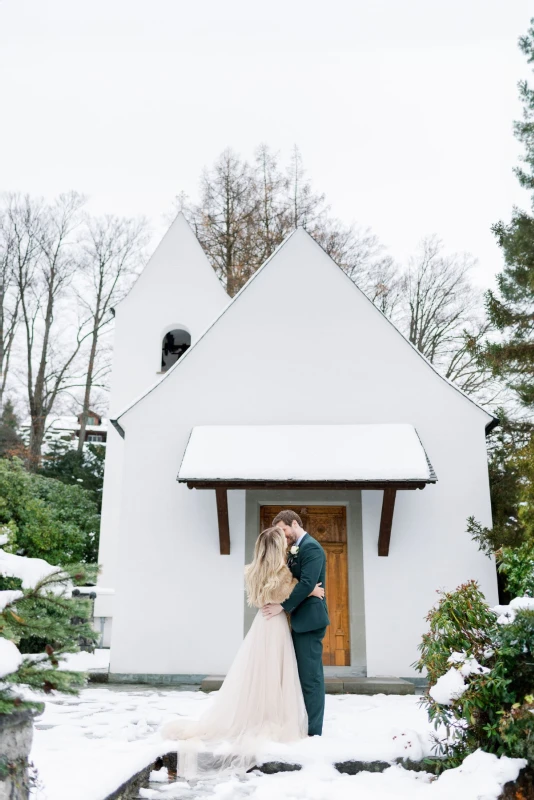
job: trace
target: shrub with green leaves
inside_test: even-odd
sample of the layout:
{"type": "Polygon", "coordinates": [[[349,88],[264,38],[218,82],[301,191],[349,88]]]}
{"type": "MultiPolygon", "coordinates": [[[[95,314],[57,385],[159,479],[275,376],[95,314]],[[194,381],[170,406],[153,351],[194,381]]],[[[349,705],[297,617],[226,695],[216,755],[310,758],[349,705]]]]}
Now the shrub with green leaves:
{"type": "Polygon", "coordinates": [[[99,520],[98,508],[92,493],[76,485],[69,485],[59,480],[27,472],[19,459],[0,459],[0,524],[9,528],[11,549],[21,555],[46,559],[51,564],[67,564],[73,562],[93,562],[97,561],[99,520]]]}
{"type": "Polygon", "coordinates": [[[507,592],[513,597],[524,596],[534,597],[534,544],[530,543],[526,543],[516,549],[508,548],[503,548],[497,554],[499,572],[505,576],[507,592]]]}
{"type": "Polygon", "coordinates": [[[489,608],[476,582],[470,581],[453,592],[441,592],[440,600],[427,617],[431,629],[423,637],[420,647],[421,656],[415,667],[428,673],[430,688],[424,699],[430,719],[438,730],[443,725],[445,737],[436,737],[437,754],[445,757],[444,766],[456,766],[470,753],[479,748],[491,753],[525,758],[534,765],[532,733],[534,719],[528,724],[534,686],[534,609],[523,608],[514,600],[509,611],[500,616],[489,608]]]}

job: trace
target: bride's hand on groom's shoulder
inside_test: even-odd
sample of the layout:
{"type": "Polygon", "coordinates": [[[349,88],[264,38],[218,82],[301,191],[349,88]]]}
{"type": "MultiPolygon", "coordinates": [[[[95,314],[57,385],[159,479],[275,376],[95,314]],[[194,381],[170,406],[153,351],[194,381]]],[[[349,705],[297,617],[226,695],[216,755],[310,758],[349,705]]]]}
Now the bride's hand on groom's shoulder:
{"type": "Polygon", "coordinates": [[[270,603],[262,607],[262,613],[265,618],[269,619],[281,613],[283,609],[282,605],[275,603],[270,603]]]}

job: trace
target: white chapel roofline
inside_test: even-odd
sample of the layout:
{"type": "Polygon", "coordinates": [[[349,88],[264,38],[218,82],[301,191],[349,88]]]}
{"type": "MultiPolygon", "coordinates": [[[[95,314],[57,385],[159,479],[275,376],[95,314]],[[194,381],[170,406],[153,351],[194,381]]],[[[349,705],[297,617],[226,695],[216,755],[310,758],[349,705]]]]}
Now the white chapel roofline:
{"type": "Polygon", "coordinates": [[[241,296],[244,291],[265,268],[274,257],[300,229],[298,227],[288,235],[273,252],[269,258],[264,263],[249,279],[234,297],[230,299],[229,303],[217,316],[185,353],[170,367],[164,375],[147,390],[128,405],[124,410],[119,413],[115,419],[110,420],[111,424],[115,427],[124,439],[125,429],[120,425],[119,420],[158,386],[185,360],[209,331],[215,326],[218,321],[237,300],[241,296]]]}
{"type": "Polygon", "coordinates": [[[484,408],[459,387],[441,373],[415,345],[404,335],[390,318],[377,306],[373,302],[334,260],[326,251],[308,232],[303,229],[313,241],[341,271],[350,282],[382,317],[391,325],[394,329],[415,352],[436,374],[452,388],[462,395],[466,399],[490,418],[486,426],[486,432],[491,430],[499,424],[499,419],[484,408]]]}
{"type": "Polygon", "coordinates": [[[498,418],[484,408],[460,388],[442,374],[409,340],[386,315],[370,299],[312,236],[303,227],[299,226],[286,237],[263,264],[250,278],[222,311],[204,331],[197,340],[171,368],[155,383],[133,401],[110,422],[124,439],[125,431],[119,420],[166,379],[192,353],[203,338],[217,323],[221,318],[236,302],[258,276],[295,235],[306,235],[330,260],[342,273],[350,283],[353,288],[360,293],[376,312],[383,317],[412,349],[433,371],[437,376],[487,416],[489,420],[486,426],[486,433],[500,423],[498,418]]]}
{"type": "MultiPolygon", "coordinates": [[[[126,294],[117,302],[112,310],[114,317],[117,310],[130,296],[136,289],[139,282],[142,281],[145,274],[150,269],[150,265],[153,260],[157,259],[159,252],[162,248],[167,238],[173,235],[175,228],[182,225],[186,235],[191,236],[203,257],[206,266],[216,279],[220,287],[223,294],[226,294],[224,288],[215,274],[210,264],[206,254],[187,219],[181,210],[175,216],[166,231],[160,239],[130,288],[126,294]]],[[[184,234],[178,234],[183,236],[184,234]]]]}

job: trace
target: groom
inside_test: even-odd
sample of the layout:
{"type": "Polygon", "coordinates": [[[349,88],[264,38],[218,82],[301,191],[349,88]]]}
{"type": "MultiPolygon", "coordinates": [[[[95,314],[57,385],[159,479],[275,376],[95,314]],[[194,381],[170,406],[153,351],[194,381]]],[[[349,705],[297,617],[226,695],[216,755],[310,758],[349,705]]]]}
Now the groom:
{"type": "Polygon", "coordinates": [[[284,611],[290,614],[293,641],[297,660],[298,670],[308,717],[308,732],[310,736],[322,734],[325,700],[324,677],[322,661],[322,642],[329,622],[326,601],[319,598],[308,596],[318,583],[325,587],[326,555],[320,544],[302,529],[302,521],[298,514],[290,510],[283,510],[274,519],[272,525],[282,529],[288,542],[289,548],[288,566],[298,581],[289,598],[281,604],[267,604],[262,610],[264,616],[268,619],[284,611]]]}

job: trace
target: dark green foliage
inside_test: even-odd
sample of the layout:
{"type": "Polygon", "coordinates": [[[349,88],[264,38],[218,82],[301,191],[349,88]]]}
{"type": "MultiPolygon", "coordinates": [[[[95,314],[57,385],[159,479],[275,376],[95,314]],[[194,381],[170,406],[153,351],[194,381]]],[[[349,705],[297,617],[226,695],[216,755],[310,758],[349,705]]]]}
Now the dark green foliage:
{"type": "Polygon", "coordinates": [[[46,477],[54,478],[64,483],[78,486],[92,493],[93,500],[96,504],[99,514],[101,509],[104,473],[105,449],[103,445],[87,444],[81,453],[69,447],[60,442],[50,448],[49,452],[43,459],[40,474],[46,477]]]}
{"type": "Polygon", "coordinates": [[[530,408],[534,405],[534,318],[532,312],[534,300],[534,219],[524,212],[516,210],[509,224],[499,223],[493,227],[504,256],[505,268],[497,277],[498,294],[488,290],[486,297],[486,306],[489,319],[504,336],[503,341],[488,343],[484,352],[485,361],[495,375],[504,378],[509,386],[516,392],[521,403],[530,408]]]}
{"type": "Polygon", "coordinates": [[[421,657],[415,666],[420,671],[427,670],[431,686],[451,668],[457,668],[448,660],[453,652],[465,653],[466,657],[474,657],[480,665],[489,669],[487,673],[476,672],[464,678],[467,685],[466,691],[449,705],[438,704],[429,694],[424,697],[430,719],[437,728],[443,724],[447,735],[446,739],[436,739],[437,751],[445,756],[444,767],[456,766],[470,753],[479,748],[497,755],[510,755],[526,758],[533,764],[532,732],[525,709],[532,703],[534,688],[534,611],[518,610],[513,621],[503,625],[497,624],[496,615],[489,609],[476,583],[468,582],[454,592],[442,593],[439,603],[429,614],[430,632],[424,635],[420,648],[421,657]]]}
{"type": "Polygon", "coordinates": [[[449,668],[448,660],[452,652],[466,652],[478,659],[483,658],[483,654],[492,643],[497,626],[495,614],[490,611],[476,582],[470,581],[461,586],[454,592],[438,592],[440,599],[437,606],[429,612],[426,618],[430,625],[430,631],[423,635],[419,649],[422,655],[415,667],[420,671],[427,670],[429,683],[433,685],[449,668]]]}
{"type": "Polygon", "coordinates": [[[73,562],[95,562],[97,558],[99,522],[98,510],[93,493],[82,488],[78,484],[70,485],[57,480],[27,472],[19,459],[0,459],[0,525],[5,525],[11,532],[12,549],[20,555],[43,558],[52,564],[67,564],[73,562]]]}
{"type": "Polygon", "coordinates": [[[14,411],[13,403],[8,399],[3,403],[2,412],[0,418],[0,458],[10,455],[16,451],[20,451],[23,446],[23,444],[18,432],[18,419],[14,411]]]}
{"type": "Polygon", "coordinates": [[[529,538],[529,533],[520,522],[519,517],[520,504],[527,499],[530,477],[534,478],[534,461],[532,443],[533,424],[528,421],[511,419],[503,408],[497,410],[500,425],[492,431],[487,440],[489,461],[488,465],[490,482],[493,526],[491,531],[486,531],[486,539],[480,538],[479,543],[486,553],[494,552],[504,546],[517,547],[529,538]]]}
{"type": "Polygon", "coordinates": [[[510,678],[511,682],[509,689],[514,695],[514,702],[522,700],[525,695],[534,692],[534,610],[522,610],[517,612],[515,619],[512,623],[498,626],[496,640],[499,656],[505,666],[506,675],[510,678]]]}
{"type": "MultiPolygon", "coordinates": [[[[516,173],[522,186],[528,189],[534,189],[534,91],[529,86],[527,81],[521,81],[519,85],[520,95],[523,102],[523,119],[514,124],[514,130],[516,137],[525,147],[525,153],[522,160],[526,167],[516,169],[516,173]]],[[[519,38],[519,46],[526,57],[528,65],[534,63],[534,17],[530,22],[530,27],[526,35],[519,38]]]]}
{"type": "MultiPolygon", "coordinates": [[[[19,683],[48,694],[55,690],[75,694],[85,683],[85,674],[57,669],[63,656],[68,653],[78,652],[80,640],[94,644],[98,637],[89,624],[91,609],[89,600],[71,597],[71,583],[85,583],[89,577],[82,566],[78,565],[63,569],[59,569],[37,583],[34,588],[23,590],[23,597],[8,604],[0,615],[0,635],[14,642],[23,654],[28,652],[23,645],[25,641],[40,642],[40,647],[31,648],[32,656],[25,658],[17,671],[7,676],[5,681],[13,686],[0,689],[0,713],[9,713],[15,709],[39,707],[38,703],[21,701],[13,687],[19,683]]],[[[20,579],[11,579],[20,585],[20,579]]]]}
{"type": "Polygon", "coordinates": [[[512,597],[523,596],[534,597],[534,544],[528,543],[524,544],[517,548],[503,548],[498,554],[498,567],[499,571],[504,577],[508,594],[512,597]]]}
{"type": "Polygon", "coordinates": [[[488,445],[493,527],[488,529],[472,517],[467,520],[467,531],[486,555],[495,554],[500,575],[501,590],[504,597],[534,596],[534,440],[532,432],[532,423],[525,421],[514,421],[501,409],[499,413],[501,425],[490,434],[488,445]]]}
{"type": "Polygon", "coordinates": [[[533,722],[534,712],[534,695],[526,695],[524,702],[515,704],[509,711],[504,713],[501,719],[499,728],[500,734],[510,756],[526,758],[530,765],[534,765],[534,726],[533,722]]]}
{"type": "MultiPolygon", "coordinates": [[[[504,271],[497,276],[498,292],[489,291],[486,296],[488,318],[503,335],[502,341],[487,343],[481,354],[482,362],[491,368],[494,375],[502,377],[517,394],[520,401],[531,409],[534,405],[534,219],[531,214],[515,208],[511,220],[507,225],[502,221],[493,226],[493,231],[502,250],[505,263],[504,271]]],[[[519,86],[520,94],[523,104],[523,119],[515,123],[514,130],[516,137],[524,147],[523,166],[515,170],[522,186],[534,191],[534,92],[524,80],[519,86]]],[[[526,35],[519,40],[520,47],[531,65],[534,61],[534,18],[526,35]]]]}

